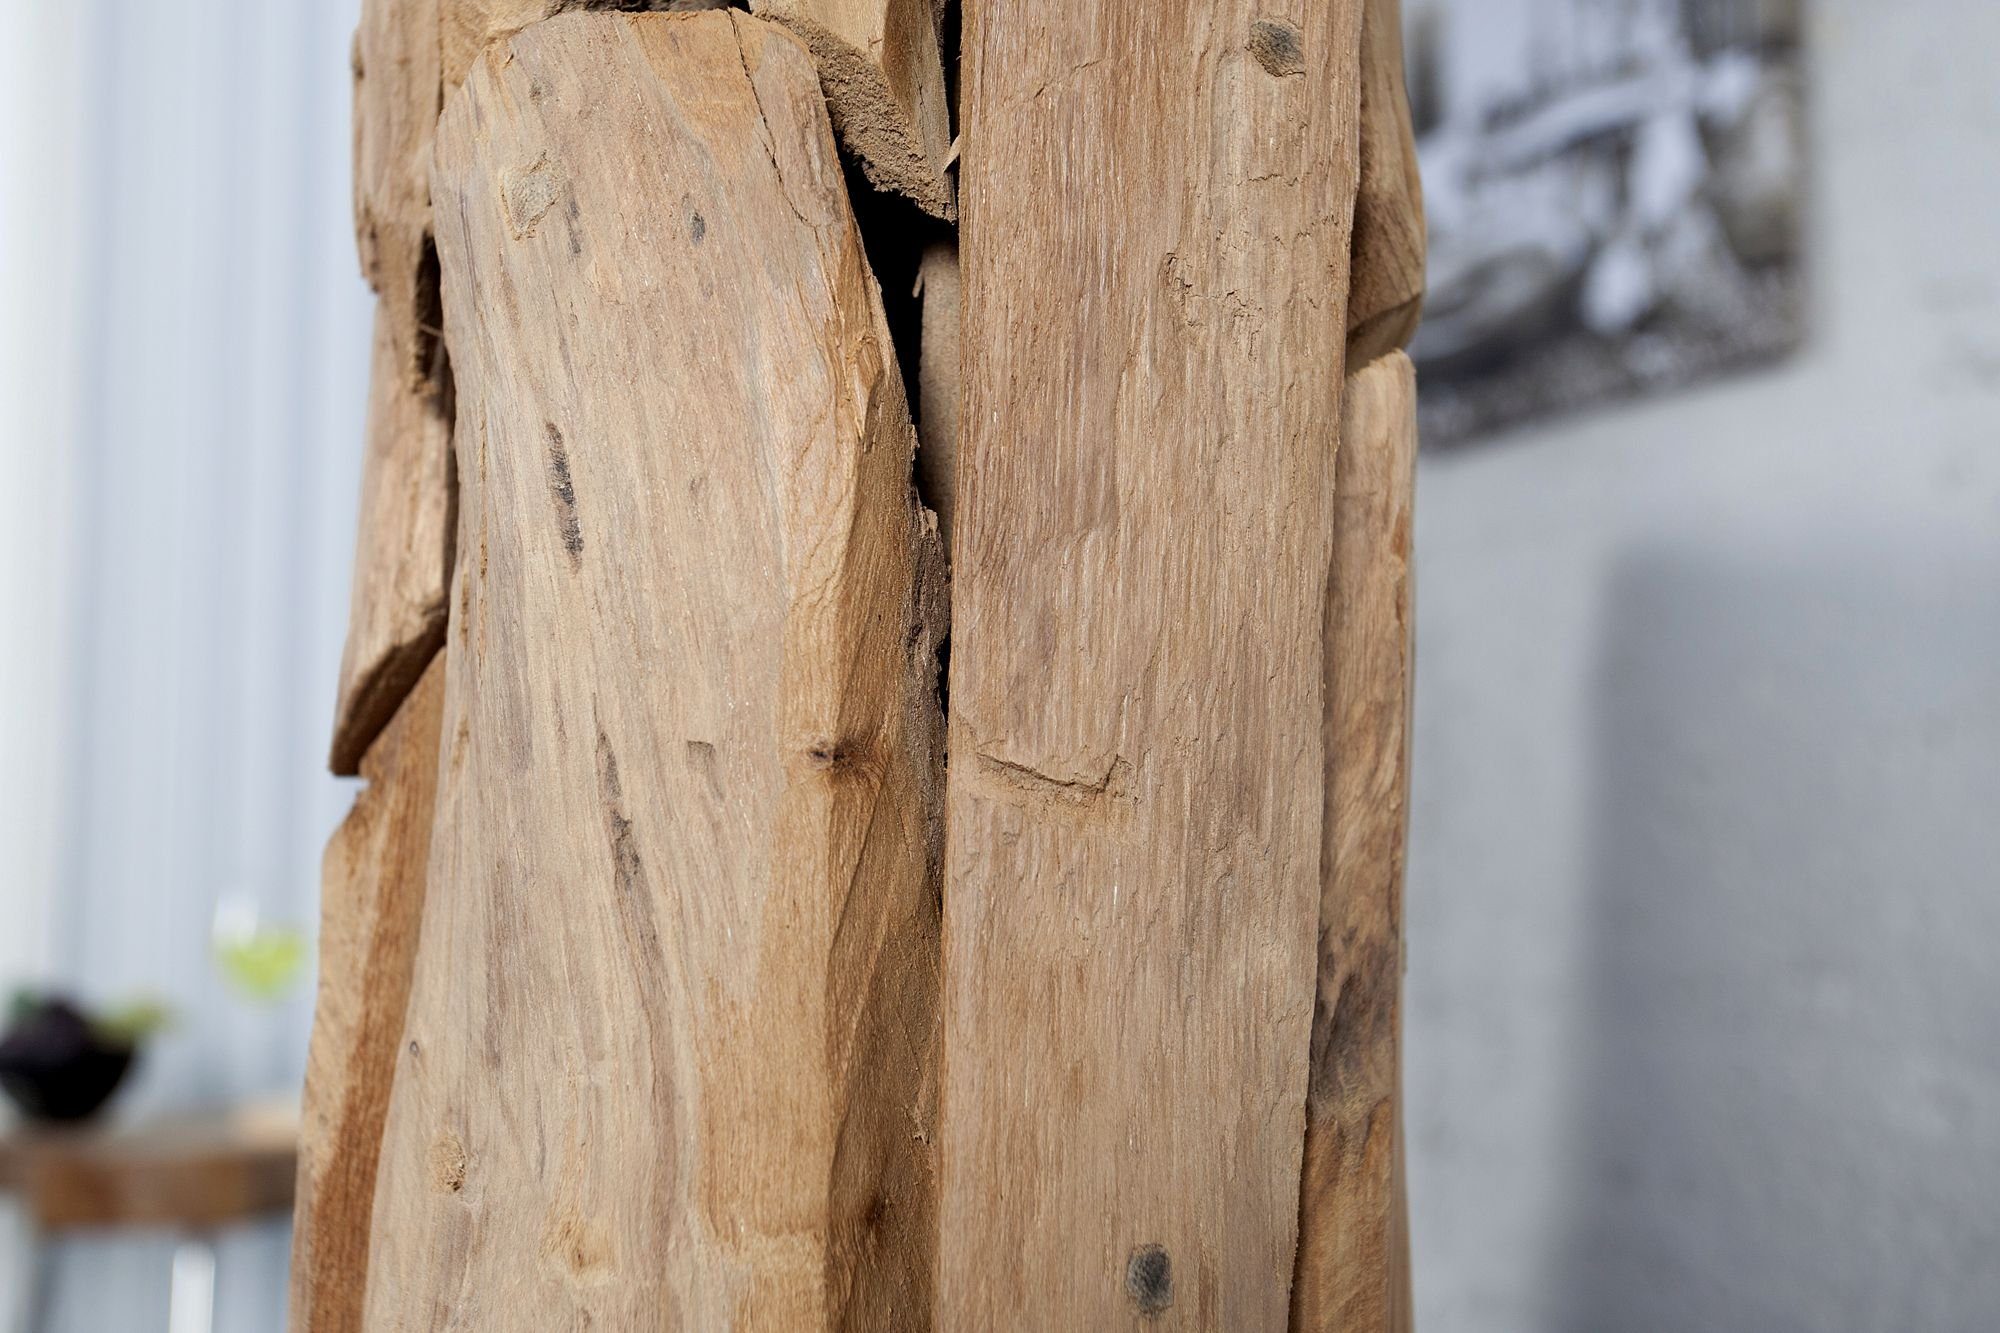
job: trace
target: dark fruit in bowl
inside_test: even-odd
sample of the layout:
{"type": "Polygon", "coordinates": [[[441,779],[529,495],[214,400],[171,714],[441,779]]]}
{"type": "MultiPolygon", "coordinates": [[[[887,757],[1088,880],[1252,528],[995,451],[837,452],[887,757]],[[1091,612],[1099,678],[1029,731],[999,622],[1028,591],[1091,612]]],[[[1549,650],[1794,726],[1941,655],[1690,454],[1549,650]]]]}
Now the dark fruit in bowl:
{"type": "Polygon", "coordinates": [[[136,1059],[134,1043],[104,1035],[76,1005],[60,998],[49,998],[18,1005],[11,1025],[0,1043],[0,1086],[29,1119],[72,1123],[96,1114],[118,1089],[136,1059]]]}

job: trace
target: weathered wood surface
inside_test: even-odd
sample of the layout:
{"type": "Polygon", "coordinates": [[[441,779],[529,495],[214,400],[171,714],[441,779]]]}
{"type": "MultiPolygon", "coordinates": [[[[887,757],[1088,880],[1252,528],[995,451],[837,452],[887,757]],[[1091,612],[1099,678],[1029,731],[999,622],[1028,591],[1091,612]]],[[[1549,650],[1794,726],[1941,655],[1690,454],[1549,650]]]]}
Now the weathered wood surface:
{"type": "Polygon", "coordinates": [[[1406,355],[1394,351],[1348,376],[1337,466],[1335,546],[1325,614],[1327,800],[1322,853],[1325,876],[1319,914],[1319,983],[1314,1019],[1292,1326],[1294,1330],[1386,1330],[1406,1326],[1408,1304],[1407,1231],[1400,1181],[1400,995],[1402,964],[1401,901],[1408,810],[1412,640],[1411,528],[1416,444],[1414,371],[1406,355]]]}
{"type": "Polygon", "coordinates": [[[920,263],[921,305],[919,360],[919,448],[917,469],[922,491],[930,508],[936,513],[946,554],[950,554],[955,503],[955,471],[960,430],[962,293],[956,245],[941,242],[927,248],[920,263]]]}
{"type": "Polygon", "coordinates": [[[531,26],[478,61],[439,126],[435,182],[447,329],[457,375],[461,534],[454,584],[438,809],[421,946],[379,1172],[368,1290],[369,1328],[902,1328],[931,1309],[937,954],[936,547],[914,501],[911,428],[877,292],[859,245],[813,65],[795,37],[740,13],[692,15],[568,15],[531,26]]]}
{"type": "Polygon", "coordinates": [[[427,379],[414,380],[403,372],[395,345],[394,320],[385,302],[377,314],[349,626],[341,667],[330,764],[336,774],[358,773],[363,755],[400,706],[444,641],[451,546],[453,539],[450,485],[451,427],[441,388],[427,379]]]}
{"type": "Polygon", "coordinates": [[[858,157],[868,179],[878,187],[908,196],[933,215],[948,220],[957,215],[953,185],[947,166],[952,137],[939,29],[940,0],[752,0],[752,11],[789,26],[807,41],[818,65],[834,126],[843,144],[858,157]]]}
{"type": "Polygon", "coordinates": [[[1334,533],[1333,489],[1357,147],[1360,0],[1269,6],[1238,0],[987,2],[967,9],[962,258],[967,339],[955,538],[939,1327],[1283,1329],[1293,1271],[1315,974],[1323,808],[1324,599],[1334,533]]]}
{"type": "Polygon", "coordinates": [[[356,235],[364,275],[380,296],[390,363],[412,391],[433,375],[436,350],[435,269],[430,260],[429,159],[441,80],[439,0],[363,0],[352,52],[354,87],[354,198],[356,235]]]}
{"type": "Polygon", "coordinates": [[[368,784],[327,848],[323,876],[318,995],[308,1059],[300,1140],[291,1281],[291,1325],[315,1333],[359,1333],[362,1322],[376,1166],[408,1001],[424,898],[437,782],[445,665],[438,655],[360,765],[368,784]]]}
{"type": "Polygon", "coordinates": [[[353,47],[354,103],[355,224],[364,275],[380,295],[398,365],[412,383],[441,374],[437,343],[441,333],[428,180],[434,131],[445,98],[458,87],[486,47],[531,24],[568,10],[589,8],[695,10],[720,7],[728,0],[363,0],[353,47]]]}
{"type": "Polygon", "coordinates": [[[1355,208],[1351,285],[1348,309],[1348,366],[1357,368],[1409,342],[1420,319],[1425,285],[1426,232],[1412,121],[1405,83],[1400,0],[1364,0],[1359,185],[1355,208]]]}

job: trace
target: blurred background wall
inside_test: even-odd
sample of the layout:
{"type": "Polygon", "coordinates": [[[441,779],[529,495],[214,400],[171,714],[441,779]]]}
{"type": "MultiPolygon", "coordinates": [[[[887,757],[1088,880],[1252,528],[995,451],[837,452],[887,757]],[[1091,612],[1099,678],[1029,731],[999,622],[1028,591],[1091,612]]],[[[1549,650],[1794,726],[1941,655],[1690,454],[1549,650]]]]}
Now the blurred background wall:
{"type": "MultiPolygon", "coordinates": [[[[1987,73],[2000,22],[1991,0],[1819,0],[1806,9],[1813,179],[1807,347],[1797,359],[1759,376],[1427,456],[1421,468],[1416,792],[1409,900],[1408,1075],[1419,1319],[1430,1330],[1986,1330],[2000,1306],[2000,811],[2000,172],[2000,102],[1987,73]]],[[[222,991],[208,946],[219,903],[310,922],[321,844],[350,797],[323,765],[351,550],[368,327],[347,221],[349,0],[2,0],[10,40],[0,43],[0,471],[9,499],[0,550],[0,984],[47,979],[101,998],[154,989],[182,1008],[123,1112],[231,1100],[298,1083],[310,987],[276,1010],[253,1009],[222,991]]],[[[167,1242],[104,1238],[66,1245],[59,1259],[58,1328],[93,1331],[162,1325],[167,1242]]],[[[277,1226],[232,1237],[222,1249],[218,1323],[231,1331],[279,1326],[286,1237],[277,1226]]]]}
{"type": "MultiPolygon", "coordinates": [[[[209,946],[218,909],[307,925],[316,921],[318,855],[350,796],[324,767],[352,551],[370,304],[357,274],[349,217],[349,45],[355,0],[1,0],[7,29],[0,46],[0,375],[0,464],[8,498],[0,540],[0,857],[0,987],[49,982],[98,1002],[155,992],[178,1009],[179,1025],[150,1051],[120,1115],[212,1105],[296,1089],[303,1073],[311,977],[278,1006],[255,1006],[224,987],[209,946]]],[[[164,1327],[170,1241],[106,1236],[61,1244],[55,1268],[55,1327],[87,1333],[164,1327]]],[[[219,1253],[218,1327],[260,1333],[282,1326],[286,1228],[276,1225],[228,1235],[219,1253]]],[[[18,1251],[0,1253],[0,1298],[18,1283],[18,1251]]]]}
{"type": "Polygon", "coordinates": [[[1425,457],[1418,496],[1418,689],[1408,919],[1407,1071],[1419,1326],[1432,1329],[1647,1333],[1654,1330],[1985,1330],[2000,1313],[2000,519],[2000,101],[1984,53],[2000,47],[2000,9],[1986,0],[1814,0],[1805,7],[1812,180],[1806,348],[1779,370],[1425,457]]]}

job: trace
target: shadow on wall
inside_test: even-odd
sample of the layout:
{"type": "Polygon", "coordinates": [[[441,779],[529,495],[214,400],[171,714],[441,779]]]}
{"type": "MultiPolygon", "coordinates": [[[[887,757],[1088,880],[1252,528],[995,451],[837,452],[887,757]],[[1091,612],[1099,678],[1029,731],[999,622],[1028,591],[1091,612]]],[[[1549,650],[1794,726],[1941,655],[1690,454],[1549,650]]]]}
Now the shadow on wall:
{"type": "Polygon", "coordinates": [[[2000,1308],[2000,780],[2000,588],[1991,570],[1938,551],[1871,551],[1859,536],[1848,549],[1736,563],[1668,548],[1634,554],[1613,575],[1596,701],[1594,860],[1582,1074],[1577,1207],[1550,1288],[1562,1294],[1559,1327],[1575,1332],[1989,1330],[2000,1308]]]}

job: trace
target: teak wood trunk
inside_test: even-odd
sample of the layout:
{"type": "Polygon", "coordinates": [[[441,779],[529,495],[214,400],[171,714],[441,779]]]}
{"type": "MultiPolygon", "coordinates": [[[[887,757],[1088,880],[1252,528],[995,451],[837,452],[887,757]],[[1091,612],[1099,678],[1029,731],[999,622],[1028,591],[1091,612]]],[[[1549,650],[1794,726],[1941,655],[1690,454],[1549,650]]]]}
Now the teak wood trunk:
{"type": "Polygon", "coordinates": [[[1422,304],[1423,228],[1393,0],[752,0],[365,0],[356,45],[356,217],[364,269],[380,296],[362,519],[332,761],[369,784],[330,848],[293,1267],[292,1322],[304,1330],[1410,1328],[1400,1084],[1401,877],[1407,812],[1415,377],[1402,351],[1422,304]]]}

